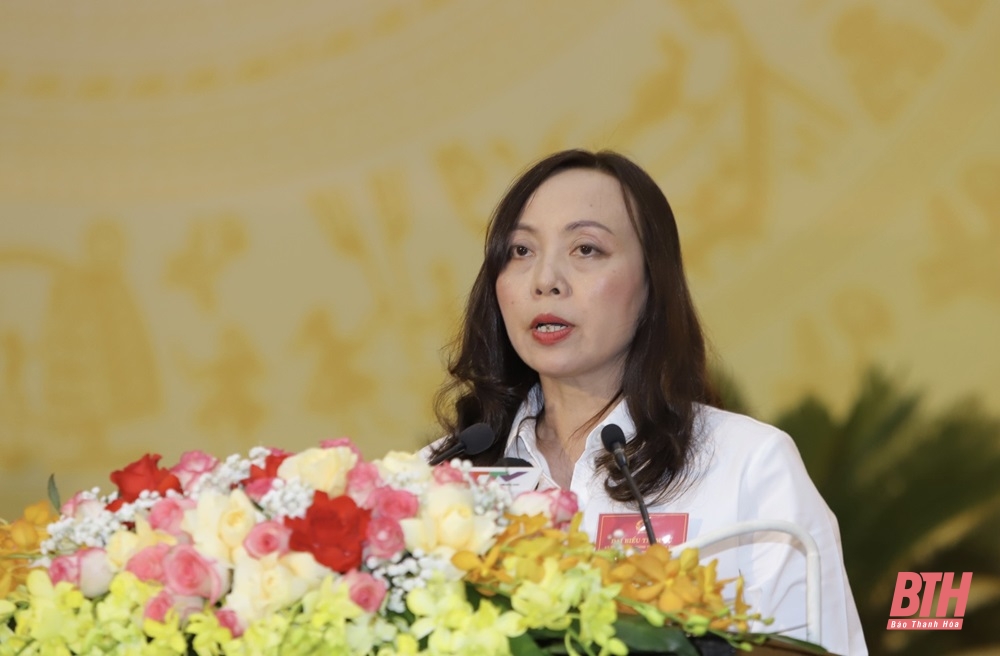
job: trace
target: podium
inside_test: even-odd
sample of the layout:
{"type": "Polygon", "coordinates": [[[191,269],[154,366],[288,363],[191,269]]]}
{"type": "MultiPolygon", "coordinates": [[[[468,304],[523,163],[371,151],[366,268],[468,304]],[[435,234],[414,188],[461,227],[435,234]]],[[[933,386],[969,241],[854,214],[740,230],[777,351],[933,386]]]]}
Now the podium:
{"type": "MultiPolygon", "coordinates": [[[[713,636],[698,638],[689,638],[698,656],[735,656],[743,654],[750,654],[754,656],[816,656],[820,654],[835,656],[829,652],[821,651],[814,647],[807,647],[796,644],[792,641],[783,641],[779,638],[770,640],[759,646],[755,646],[751,652],[744,652],[737,649],[721,638],[713,636]]],[[[681,656],[675,652],[666,652],[672,656],[681,656]]]]}

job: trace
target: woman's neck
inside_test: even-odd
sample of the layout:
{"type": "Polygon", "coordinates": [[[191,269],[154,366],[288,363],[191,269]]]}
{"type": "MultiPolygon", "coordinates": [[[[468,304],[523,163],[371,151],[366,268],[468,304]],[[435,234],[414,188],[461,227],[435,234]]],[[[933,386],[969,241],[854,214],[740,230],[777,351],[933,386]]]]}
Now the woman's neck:
{"type": "Polygon", "coordinates": [[[605,390],[596,391],[542,379],[541,384],[544,401],[543,413],[537,429],[539,438],[546,442],[549,449],[557,448],[562,454],[574,463],[584,451],[587,436],[613,406],[612,402],[619,394],[605,390]]]}

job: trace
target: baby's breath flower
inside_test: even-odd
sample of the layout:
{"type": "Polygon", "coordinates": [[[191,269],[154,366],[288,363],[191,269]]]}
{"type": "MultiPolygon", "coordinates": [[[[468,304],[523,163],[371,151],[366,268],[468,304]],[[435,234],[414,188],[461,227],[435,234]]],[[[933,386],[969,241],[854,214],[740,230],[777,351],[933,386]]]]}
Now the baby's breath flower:
{"type": "Polygon", "coordinates": [[[272,487],[260,500],[260,506],[266,517],[270,518],[287,517],[297,518],[304,517],[312,503],[314,494],[313,488],[296,478],[286,481],[279,478],[274,480],[272,487]]]}

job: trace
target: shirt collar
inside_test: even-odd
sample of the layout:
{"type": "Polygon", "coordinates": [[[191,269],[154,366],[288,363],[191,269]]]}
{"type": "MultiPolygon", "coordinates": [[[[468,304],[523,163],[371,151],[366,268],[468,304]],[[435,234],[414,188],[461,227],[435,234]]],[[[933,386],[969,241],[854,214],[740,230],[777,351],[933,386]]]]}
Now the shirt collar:
{"type": "MultiPolygon", "coordinates": [[[[535,419],[544,406],[544,400],[540,384],[536,384],[530,390],[527,397],[518,410],[512,423],[506,449],[506,455],[515,456],[518,449],[517,441],[522,440],[532,454],[536,451],[535,419]]],[[[621,399],[602,421],[598,423],[588,436],[585,448],[585,453],[603,449],[601,438],[601,431],[606,425],[617,424],[622,430],[628,442],[635,436],[635,426],[629,413],[626,401],[621,399]]]]}

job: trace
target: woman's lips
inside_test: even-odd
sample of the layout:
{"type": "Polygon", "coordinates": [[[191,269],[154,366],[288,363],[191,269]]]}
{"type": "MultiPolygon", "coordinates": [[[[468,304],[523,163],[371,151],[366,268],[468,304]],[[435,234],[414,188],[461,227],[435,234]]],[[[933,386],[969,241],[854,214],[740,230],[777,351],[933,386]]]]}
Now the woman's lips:
{"type": "Polygon", "coordinates": [[[536,317],[532,323],[532,337],[539,343],[543,345],[553,345],[567,338],[573,330],[574,326],[564,319],[555,315],[544,314],[536,317]]]}

